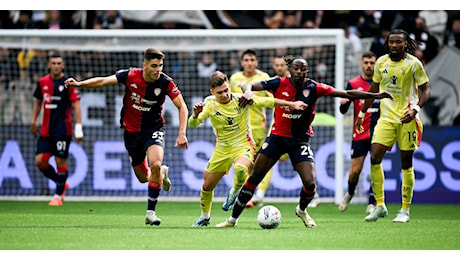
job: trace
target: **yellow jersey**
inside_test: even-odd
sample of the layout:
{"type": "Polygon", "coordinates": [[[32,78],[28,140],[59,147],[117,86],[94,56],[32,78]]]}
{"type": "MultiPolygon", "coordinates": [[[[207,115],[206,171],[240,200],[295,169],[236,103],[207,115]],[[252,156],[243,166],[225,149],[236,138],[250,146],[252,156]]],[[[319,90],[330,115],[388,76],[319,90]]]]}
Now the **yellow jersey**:
{"type": "MultiPolygon", "coordinates": [[[[237,72],[233,74],[230,78],[231,93],[242,93],[241,86],[257,82],[264,81],[270,78],[269,74],[266,73],[260,70],[256,70],[256,74],[251,77],[247,77],[241,72],[237,72]]],[[[250,106],[249,110],[250,122],[251,126],[253,130],[261,130],[265,131],[266,127],[266,109],[263,107],[250,106]]],[[[270,92],[266,91],[254,91],[253,94],[262,97],[267,97],[274,96],[270,92]]]]}
{"type": "Polygon", "coordinates": [[[407,53],[405,58],[399,61],[392,61],[388,54],[381,56],[376,62],[374,70],[373,81],[380,84],[380,91],[386,91],[394,96],[394,100],[386,99],[380,100],[380,119],[395,123],[399,123],[402,115],[418,103],[419,99],[418,92],[418,86],[428,82],[429,79],[420,60],[416,57],[407,53]]]}
{"type": "Polygon", "coordinates": [[[274,97],[253,97],[254,103],[243,108],[239,108],[238,103],[242,94],[238,93],[232,93],[232,97],[230,102],[226,104],[219,103],[213,95],[205,98],[203,109],[196,119],[193,118],[193,115],[189,117],[188,124],[189,127],[194,128],[203,122],[206,118],[210,118],[214,133],[216,137],[216,148],[223,148],[240,147],[247,144],[249,142],[253,144],[251,129],[248,123],[249,118],[248,111],[249,107],[267,107],[274,108],[274,97]]]}

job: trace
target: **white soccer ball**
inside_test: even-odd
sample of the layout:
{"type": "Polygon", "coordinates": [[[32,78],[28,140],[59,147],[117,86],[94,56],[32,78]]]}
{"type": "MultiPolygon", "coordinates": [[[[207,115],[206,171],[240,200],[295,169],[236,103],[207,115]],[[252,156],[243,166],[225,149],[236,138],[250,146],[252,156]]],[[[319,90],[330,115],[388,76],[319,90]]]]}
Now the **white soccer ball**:
{"type": "Polygon", "coordinates": [[[260,226],[264,229],[271,229],[275,228],[280,224],[281,220],[281,213],[277,207],[270,205],[268,205],[263,207],[258,211],[257,220],[260,226]]]}

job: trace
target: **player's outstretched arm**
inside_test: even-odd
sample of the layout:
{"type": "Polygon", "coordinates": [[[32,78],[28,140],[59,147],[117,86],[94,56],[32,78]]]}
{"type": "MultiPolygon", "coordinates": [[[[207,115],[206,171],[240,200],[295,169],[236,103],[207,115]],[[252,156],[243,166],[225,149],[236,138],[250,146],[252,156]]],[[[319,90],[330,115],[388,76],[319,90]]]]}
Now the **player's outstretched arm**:
{"type": "Polygon", "coordinates": [[[302,101],[289,101],[281,99],[275,98],[274,99],[275,107],[284,106],[288,106],[296,110],[303,110],[307,108],[308,106],[307,104],[302,101]]]}
{"type": "Polygon", "coordinates": [[[72,87],[93,88],[98,88],[106,86],[114,85],[118,84],[118,81],[115,75],[110,75],[112,76],[102,77],[96,77],[81,81],[78,81],[73,78],[70,78],[65,81],[65,85],[68,87],[72,87]]]}

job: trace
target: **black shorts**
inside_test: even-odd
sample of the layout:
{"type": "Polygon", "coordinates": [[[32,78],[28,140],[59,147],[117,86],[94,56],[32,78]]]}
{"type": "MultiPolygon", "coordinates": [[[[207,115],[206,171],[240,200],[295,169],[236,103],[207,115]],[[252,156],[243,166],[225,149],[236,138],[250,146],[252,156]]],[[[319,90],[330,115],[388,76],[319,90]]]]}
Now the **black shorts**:
{"type": "Polygon", "coordinates": [[[37,143],[37,147],[36,154],[49,153],[57,157],[64,158],[68,158],[69,152],[69,148],[71,141],[72,137],[70,136],[60,137],[62,138],[44,137],[40,136],[38,139],[37,143]]]}
{"type": "Polygon", "coordinates": [[[146,152],[149,147],[153,145],[158,145],[164,148],[165,146],[164,142],[165,130],[164,125],[161,126],[144,130],[140,132],[130,132],[124,131],[124,143],[129,155],[131,159],[131,164],[134,166],[141,164],[145,160],[146,156],[146,152]]]}
{"type": "Polygon", "coordinates": [[[296,165],[298,163],[306,161],[310,162],[314,162],[314,156],[309,144],[307,141],[301,141],[293,138],[280,136],[271,134],[271,135],[267,137],[261,148],[259,152],[277,161],[283,154],[288,153],[291,161],[292,165],[296,165]]]}
{"type": "Polygon", "coordinates": [[[371,148],[371,139],[369,138],[370,139],[365,139],[354,141],[352,141],[351,148],[351,159],[356,158],[367,155],[371,148]]]}

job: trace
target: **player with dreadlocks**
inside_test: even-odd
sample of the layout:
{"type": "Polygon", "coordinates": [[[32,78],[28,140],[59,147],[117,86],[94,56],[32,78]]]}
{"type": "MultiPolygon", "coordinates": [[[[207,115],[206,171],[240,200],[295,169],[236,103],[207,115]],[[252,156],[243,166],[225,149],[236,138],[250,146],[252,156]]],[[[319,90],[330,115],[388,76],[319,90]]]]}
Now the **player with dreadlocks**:
{"type": "MultiPolygon", "coordinates": [[[[419,117],[420,110],[430,97],[429,79],[420,60],[414,54],[418,43],[409,37],[408,33],[400,29],[392,30],[385,42],[384,46],[388,54],[382,55],[376,62],[374,69],[373,82],[368,92],[386,91],[393,95],[394,100],[384,99],[380,101],[380,117],[374,130],[370,154],[371,160],[371,172],[372,186],[377,205],[373,212],[365,217],[365,221],[375,221],[380,217],[388,216],[384,195],[384,173],[382,165],[382,160],[387,150],[397,142],[400,152],[402,173],[402,207],[392,222],[409,222],[409,210],[412,201],[415,178],[413,166],[413,154],[421,142],[423,127],[419,117]]],[[[363,132],[363,118],[372,101],[367,99],[358,116],[355,126],[358,133],[363,132]]]]}

